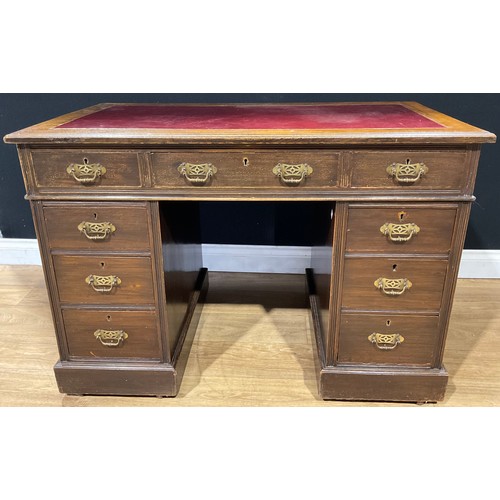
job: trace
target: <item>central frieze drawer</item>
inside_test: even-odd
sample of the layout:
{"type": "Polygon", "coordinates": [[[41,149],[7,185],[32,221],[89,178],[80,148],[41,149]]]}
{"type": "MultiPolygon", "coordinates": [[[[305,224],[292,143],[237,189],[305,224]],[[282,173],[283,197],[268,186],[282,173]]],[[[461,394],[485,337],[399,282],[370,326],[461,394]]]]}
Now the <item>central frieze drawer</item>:
{"type": "Polygon", "coordinates": [[[53,259],[60,299],[61,303],[82,304],[123,305],[146,304],[154,304],[153,279],[150,257],[117,257],[54,255],[53,259]]]}
{"type": "Polygon", "coordinates": [[[196,188],[201,190],[207,187],[235,188],[260,187],[283,190],[289,189],[330,189],[337,186],[339,158],[339,152],[307,151],[274,151],[250,152],[192,151],[151,152],[151,160],[154,188],[196,188]]]}
{"type": "Polygon", "coordinates": [[[437,260],[410,257],[400,258],[352,258],[346,257],[345,264],[342,307],[346,309],[398,311],[439,311],[447,268],[447,260],[437,260]]]}

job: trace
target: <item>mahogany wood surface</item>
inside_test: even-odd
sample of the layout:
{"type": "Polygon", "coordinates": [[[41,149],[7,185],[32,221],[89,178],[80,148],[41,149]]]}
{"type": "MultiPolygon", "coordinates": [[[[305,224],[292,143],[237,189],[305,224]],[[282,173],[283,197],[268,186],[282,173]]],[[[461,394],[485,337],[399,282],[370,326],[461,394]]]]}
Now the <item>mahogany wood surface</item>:
{"type": "Polygon", "coordinates": [[[61,250],[108,252],[122,252],[131,251],[150,252],[149,226],[147,208],[145,203],[74,202],[70,203],[58,202],[44,202],[43,207],[43,214],[49,242],[51,249],[56,251],[61,250]],[[77,228],[81,222],[111,222],[117,229],[104,239],[89,239],[77,228]]]}
{"type": "Polygon", "coordinates": [[[444,190],[461,191],[465,189],[467,179],[466,160],[466,150],[451,150],[429,151],[423,150],[409,150],[354,152],[352,156],[352,188],[369,189],[405,190],[409,191],[426,189],[431,190],[444,190]],[[429,170],[416,181],[408,184],[401,183],[394,177],[387,174],[387,168],[393,164],[407,164],[423,163],[429,170]]]}
{"type": "Polygon", "coordinates": [[[89,189],[95,190],[128,188],[141,187],[137,153],[133,152],[90,150],[74,150],[33,150],[31,153],[33,165],[35,184],[39,189],[59,187],[79,190],[83,193],[89,189]],[[98,178],[96,182],[90,184],[84,184],[79,182],[67,172],[67,167],[73,164],[84,164],[86,159],[89,164],[98,164],[106,168],[106,173],[98,178]]]}
{"type": "Polygon", "coordinates": [[[381,314],[343,313],[341,319],[341,328],[338,360],[338,364],[355,364],[431,366],[433,362],[437,343],[439,320],[438,316],[403,314],[381,314]],[[373,333],[390,334],[400,334],[404,340],[393,349],[380,349],[367,338],[373,333]]]}
{"type": "Polygon", "coordinates": [[[171,365],[158,363],[148,363],[138,364],[110,362],[94,363],[84,363],[86,362],[71,363],[58,361],[54,367],[57,384],[60,392],[75,396],[83,396],[90,393],[96,395],[115,396],[175,396],[178,391],[175,369],[171,365]]]}
{"type": "Polygon", "coordinates": [[[315,286],[314,294],[318,302],[318,306],[316,310],[321,324],[321,342],[323,350],[329,338],[328,334],[330,327],[330,303],[332,295],[332,266],[333,246],[336,241],[334,237],[334,231],[335,225],[332,221],[336,213],[335,203],[330,205],[322,206],[314,205],[318,208],[315,217],[316,223],[321,225],[323,229],[323,239],[312,247],[311,256],[311,281],[310,286],[315,286]]]}
{"type": "Polygon", "coordinates": [[[153,288],[152,264],[150,257],[94,256],[54,255],[53,259],[56,277],[58,284],[59,299],[61,304],[126,305],[144,305],[149,304],[154,306],[155,302],[153,288]],[[119,278],[121,282],[115,286],[109,287],[96,286],[97,290],[84,280],[90,275],[95,276],[113,276],[119,278]],[[105,287],[106,291],[97,291],[105,287]],[[107,288],[112,288],[108,292],[107,288]]]}
{"type": "Polygon", "coordinates": [[[99,309],[82,309],[64,308],[63,315],[66,335],[71,359],[84,357],[89,359],[104,358],[143,358],[159,360],[160,356],[157,327],[156,314],[154,310],[148,311],[107,310],[99,309]],[[113,331],[122,330],[129,335],[118,347],[104,346],[94,335],[94,331],[101,330],[113,331]]]}
{"type": "MultiPolygon", "coordinates": [[[[238,188],[243,187],[259,188],[266,187],[284,190],[298,188],[303,191],[311,188],[328,190],[337,185],[339,154],[330,152],[310,151],[252,151],[248,152],[242,151],[235,152],[189,151],[155,152],[151,153],[153,187],[168,187],[180,189],[193,188],[193,184],[179,173],[177,169],[182,163],[201,164],[211,163],[217,170],[213,177],[205,184],[218,189],[228,187],[238,188]],[[280,180],[273,172],[273,168],[279,163],[296,165],[307,164],[313,169],[312,173],[299,184],[291,186],[280,180]]],[[[204,189],[201,184],[197,189],[204,189]]]]}
{"type": "Polygon", "coordinates": [[[447,266],[447,260],[429,259],[424,259],[420,257],[407,257],[397,256],[393,258],[375,257],[358,258],[346,257],[345,264],[342,305],[344,309],[349,309],[391,311],[439,311],[441,304],[442,293],[446,276],[447,266]],[[400,295],[388,295],[373,284],[378,278],[399,279],[408,278],[413,285],[400,295]]]}
{"type": "MultiPolygon", "coordinates": [[[[328,309],[329,316],[327,325],[323,326],[325,334],[326,365],[330,366],[334,364],[334,360],[338,351],[338,338],[340,326],[340,319],[343,296],[343,287],[345,268],[344,262],[345,258],[346,227],[348,214],[348,203],[336,203],[335,212],[333,222],[334,227],[332,255],[332,271],[330,279],[330,297],[328,309]]],[[[318,330],[316,327],[315,331],[317,335],[318,330]]]]}
{"type": "Polygon", "coordinates": [[[427,254],[442,254],[447,255],[451,247],[457,209],[457,204],[393,204],[366,204],[350,205],[347,231],[346,252],[351,253],[427,254]],[[415,223],[421,231],[412,235],[408,241],[394,241],[379,229],[387,223],[392,224],[406,224],[415,223]]]}
{"type": "Polygon", "coordinates": [[[97,105],[8,135],[4,140],[17,144],[23,175],[38,237],[60,356],[55,372],[61,390],[72,394],[177,395],[208,284],[202,262],[199,202],[257,200],[317,202],[309,223],[321,226],[322,237],[312,242],[311,270],[307,271],[320,393],[324,399],[408,401],[436,401],[443,398],[448,375],[442,363],[449,318],[477,170],[480,144],[494,141],[496,136],[412,102],[343,104],[187,106],[112,104],[97,105]],[[421,230],[408,241],[395,243],[379,231],[382,224],[414,222],[421,230]],[[299,182],[286,183],[272,172],[276,164],[307,165],[312,171],[299,182]],[[83,222],[111,223],[116,230],[99,241],[87,239],[77,227],[83,222]],[[405,183],[386,170],[394,164],[424,163],[427,170],[405,183]],[[110,292],[95,292],[84,280],[89,275],[117,275],[122,282],[110,292]],[[186,178],[178,169],[182,163],[211,164],[212,174],[200,183],[186,178]],[[406,340],[391,350],[378,349],[367,337],[375,333],[400,333],[406,340]],[[400,294],[385,294],[373,284],[379,278],[411,280],[412,286],[400,294]],[[98,165],[100,174],[84,183],[67,171],[70,164],[98,165]],[[93,334],[98,329],[127,332],[128,336],[116,346],[104,345],[93,334]]]}
{"type": "Polygon", "coordinates": [[[159,205],[160,226],[157,230],[161,233],[161,248],[157,249],[158,254],[161,258],[165,299],[164,303],[170,346],[170,355],[174,357],[174,352],[178,347],[189,313],[189,306],[199,278],[200,269],[202,269],[202,260],[199,205],[195,202],[178,203],[174,202],[164,202],[159,205]]]}
{"type": "Polygon", "coordinates": [[[358,368],[344,367],[327,367],[321,371],[320,391],[324,399],[360,401],[370,400],[425,403],[442,401],[444,397],[448,380],[448,373],[443,369],[430,369],[426,368],[418,369],[373,369],[369,371],[358,368]]]}

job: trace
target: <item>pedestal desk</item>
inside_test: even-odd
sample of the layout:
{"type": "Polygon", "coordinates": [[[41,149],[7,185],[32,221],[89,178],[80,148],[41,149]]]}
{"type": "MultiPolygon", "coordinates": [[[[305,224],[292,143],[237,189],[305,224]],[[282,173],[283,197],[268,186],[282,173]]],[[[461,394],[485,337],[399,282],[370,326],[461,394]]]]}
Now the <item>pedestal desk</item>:
{"type": "Polygon", "coordinates": [[[315,204],[313,223],[321,227],[323,239],[312,241],[311,265],[305,270],[317,347],[319,391],[323,399],[434,402],[443,399],[448,378],[442,359],[459,264],[471,205],[481,143],[494,142],[496,136],[412,102],[384,103],[237,105],[162,105],[104,104],[78,111],[8,135],[4,140],[17,145],[40,248],[60,355],[54,371],[60,391],[71,394],[149,395],[176,396],[208,284],[207,270],[202,267],[199,212],[200,201],[243,201],[304,202],[315,204]]]}

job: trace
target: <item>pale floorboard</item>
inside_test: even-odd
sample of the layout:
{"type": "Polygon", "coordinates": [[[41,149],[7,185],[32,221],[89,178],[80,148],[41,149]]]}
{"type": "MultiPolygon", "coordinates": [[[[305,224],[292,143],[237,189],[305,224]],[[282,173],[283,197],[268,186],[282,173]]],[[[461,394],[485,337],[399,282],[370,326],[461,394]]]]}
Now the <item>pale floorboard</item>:
{"type": "MultiPolygon", "coordinates": [[[[304,281],[302,277],[288,276],[211,273],[208,301],[204,307],[179,394],[176,398],[68,396],[58,392],[52,369],[58,357],[51,316],[41,267],[35,266],[0,266],[0,406],[325,406],[379,406],[383,403],[325,402],[318,398],[310,314],[304,303],[304,281]]],[[[500,280],[469,280],[458,281],[444,361],[451,377],[445,399],[436,406],[500,406],[500,280]]]]}

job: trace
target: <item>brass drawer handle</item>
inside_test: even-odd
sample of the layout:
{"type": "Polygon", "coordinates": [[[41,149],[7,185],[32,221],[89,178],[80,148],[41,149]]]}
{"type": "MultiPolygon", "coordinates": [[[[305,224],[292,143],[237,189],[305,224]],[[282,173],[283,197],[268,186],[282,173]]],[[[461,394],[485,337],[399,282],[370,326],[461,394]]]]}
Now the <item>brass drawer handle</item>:
{"type": "Polygon", "coordinates": [[[272,172],[286,184],[295,185],[300,184],[305,178],[313,173],[313,169],[307,164],[298,164],[296,165],[279,163],[273,168],[272,172]]]}
{"type": "Polygon", "coordinates": [[[403,183],[413,183],[419,180],[421,176],[428,173],[429,169],[424,163],[417,163],[411,164],[410,160],[406,160],[406,163],[394,163],[386,169],[387,173],[395,178],[398,182],[403,183]]]}
{"type": "Polygon", "coordinates": [[[414,223],[400,224],[389,223],[385,223],[380,229],[381,233],[387,236],[391,241],[396,242],[404,242],[409,241],[412,237],[420,232],[420,227],[414,223]]]}
{"type": "Polygon", "coordinates": [[[382,278],[378,278],[374,283],[375,287],[382,290],[386,295],[401,295],[407,290],[412,287],[412,282],[406,278],[396,279],[382,278]]]}
{"type": "Polygon", "coordinates": [[[96,292],[103,293],[111,292],[113,288],[121,284],[121,279],[117,276],[109,275],[111,276],[100,276],[91,274],[85,278],[85,282],[93,288],[96,292]]]}
{"type": "Polygon", "coordinates": [[[90,184],[94,183],[97,179],[103,176],[106,172],[106,168],[98,163],[93,164],[89,164],[87,158],[84,158],[84,164],[71,164],[67,167],[66,172],[70,175],[78,182],[84,184],[90,184]]]}
{"type": "Polygon", "coordinates": [[[217,173],[217,168],[213,165],[209,163],[202,164],[198,164],[182,163],[178,168],[178,172],[186,178],[190,182],[194,184],[204,184],[212,177],[217,173]]]}
{"type": "Polygon", "coordinates": [[[94,332],[94,336],[100,341],[102,345],[109,347],[118,347],[124,340],[128,338],[128,334],[122,330],[118,330],[112,331],[99,329],[94,332]]]}
{"type": "Polygon", "coordinates": [[[78,226],[78,230],[85,235],[87,239],[94,240],[103,240],[116,231],[116,227],[112,223],[108,222],[96,223],[83,221],[78,226]]]}
{"type": "Polygon", "coordinates": [[[391,350],[395,348],[400,344],[404,342],[404,337],[399,334],[392,334],[372,333],[368,338],[368,340],[376,345],[376,347],[382,350],[391,350]]]}

